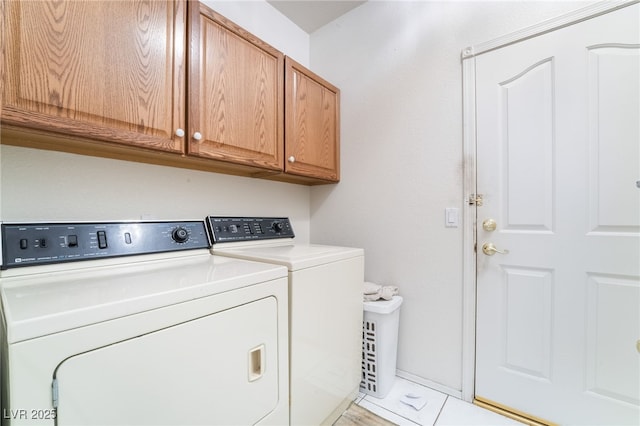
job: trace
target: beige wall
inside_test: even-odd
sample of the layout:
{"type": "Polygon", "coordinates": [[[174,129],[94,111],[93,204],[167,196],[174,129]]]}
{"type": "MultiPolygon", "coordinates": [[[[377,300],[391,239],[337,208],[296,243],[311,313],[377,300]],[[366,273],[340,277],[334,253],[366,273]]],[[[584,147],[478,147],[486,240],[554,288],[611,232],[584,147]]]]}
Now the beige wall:
{"type": "Polygon", "coordinates": [[[308,241],[309,223],[309,189],[304,186],[160,166],[1,145],[0,150],[0,170],[1,220],[7,222],[46,221],[93,221],[146,220],[202,220],[207,215],[242,215],[291,216],[298,241],[308,241]]]}

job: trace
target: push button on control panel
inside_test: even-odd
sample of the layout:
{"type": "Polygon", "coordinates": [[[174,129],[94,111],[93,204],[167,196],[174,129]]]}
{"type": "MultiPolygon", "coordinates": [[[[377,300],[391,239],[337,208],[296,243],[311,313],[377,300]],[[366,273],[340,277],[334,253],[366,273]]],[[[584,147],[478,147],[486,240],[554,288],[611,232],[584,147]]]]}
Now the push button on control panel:
{"type": "Polygon", "coordinates": [[[77,247],[78,245],[78,239],[77,235],[68,235],[67,238],[67,246],[70,247],[77,247]]]}
{"type": "Polygon", "coordinates": [[[26,239],[20,239],[20,249],[23,250],[27,249],[28,247],[28,240],[26,239]]]}
{"type": "Polygon", "coordinates": [[[101,249],[106,249],[107,247],[107,242],[106,231],[98,231],[97,233],[98,243],[98,247],[101,249]]]}

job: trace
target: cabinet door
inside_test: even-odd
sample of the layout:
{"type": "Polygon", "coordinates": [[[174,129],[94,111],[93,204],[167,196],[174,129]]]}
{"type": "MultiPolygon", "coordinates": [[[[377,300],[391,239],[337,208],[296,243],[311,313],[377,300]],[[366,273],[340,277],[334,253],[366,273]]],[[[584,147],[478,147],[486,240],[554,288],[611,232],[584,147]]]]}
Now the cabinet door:
{"type": "Polygon", "coordinates": [[[41,1],[12,0],[4,2],[4,55],[3,60],[4,80],[2,110],[2,124],[79,137],[140,146],[167,151],[183,152],[183,139],[174,135],[176,128],[185,128],[184,52],[185,5],[183,0],[167,1],[106,1],[51,0],[41,1]]]}
{"type": "Polygon", "coordinates": [[[273,170],[283,170],[283,77],[284,55],[199,2],[189,3],[191,45],[189,81],[189,154],[273,170]]]}
{"type": "Polygon", "coordinates": [[[286,116],[285,143],[285,155],[287,159],[285,169],[287,173],[339,182],[339,89],[329,83],[290,58],[285,59],[286,88],[285,105],[286,116]]]}

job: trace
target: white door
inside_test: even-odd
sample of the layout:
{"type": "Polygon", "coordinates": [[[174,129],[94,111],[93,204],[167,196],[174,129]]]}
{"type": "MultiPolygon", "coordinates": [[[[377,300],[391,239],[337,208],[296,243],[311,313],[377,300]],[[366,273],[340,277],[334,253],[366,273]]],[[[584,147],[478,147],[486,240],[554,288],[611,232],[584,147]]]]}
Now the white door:
{"type": "Polygon", "coordinates": [[[640,424],[640,190],[637,183],[640,178],[640,5],[634,5],[480,55],[476,59],[477,192],[484,195],[484,205],[477,208],[477,297],[476,398],[560,424],[640,424]],[[496,249],[509,253],[483,254],[483,244],[493,243],[496,249]],[[489,218],[496,222],[495,231],[484,230],[482,223],[489,218]]]}

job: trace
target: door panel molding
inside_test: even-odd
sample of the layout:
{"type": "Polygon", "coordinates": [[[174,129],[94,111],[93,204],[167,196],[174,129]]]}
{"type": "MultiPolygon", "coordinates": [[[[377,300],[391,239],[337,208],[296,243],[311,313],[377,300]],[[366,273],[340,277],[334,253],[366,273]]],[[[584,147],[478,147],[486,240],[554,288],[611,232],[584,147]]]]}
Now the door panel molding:
{"type": "Polygon", "coordinates": [[[636,93],[640,90],[638,58],[640,54],[640,45],[630,44],[610,43],[590,46],[587,52],[588,56],[589,142],[589,193],[594,195],[589,200],[590,232],[605,236],[610,234],[636,236],[640,235],[640,204],[636,202],[638,188],[632,185],[624,186],[623,182],[634,182],[637,178],[637,170],[632,164],[620,163],[619,152],[631,152],[635,158],[640,157],[640,148],[637,142],[640,138],[640,129],[637,122],[640,112],[638,104],[626,103],[621,109],[618,104],[620,99],[625,99],[625,93],[636,93]],[[614,210],[606,210],[607,205],[624,206],[614,210]],[[615,65],[625,64],[616,68],[618,72],[613,72],[615,65]]]}
{"type": "Polygon", "coordinates": [[[510,231],[552,232],[554,227],[555,173],[555,67],[554,58],[550,57],[538,62],[499,84],[501,92],[501,107],[499,112],[502,131],[501,146],[502,156],[510,158],[503,164],[510,164],[501,171],[506,178],[507,186],[502,188],[504,230],[510,231]],[[542,145],[544,150],[538,149],[542,145]]]}

